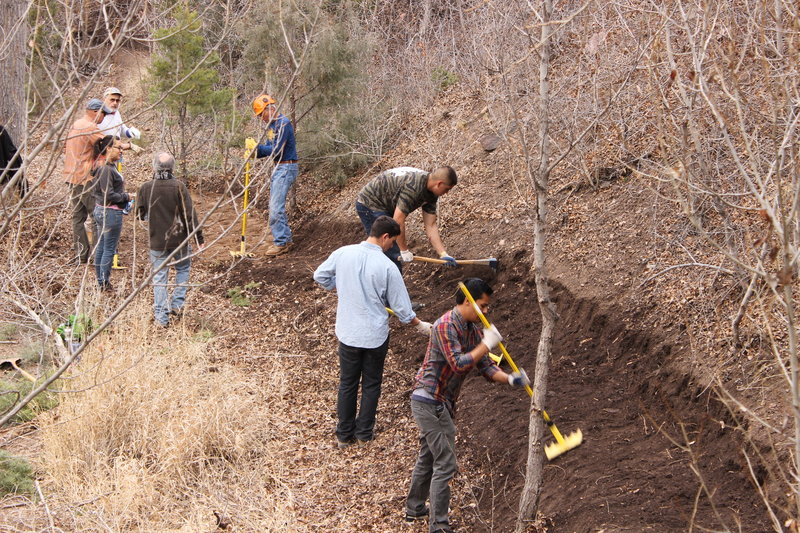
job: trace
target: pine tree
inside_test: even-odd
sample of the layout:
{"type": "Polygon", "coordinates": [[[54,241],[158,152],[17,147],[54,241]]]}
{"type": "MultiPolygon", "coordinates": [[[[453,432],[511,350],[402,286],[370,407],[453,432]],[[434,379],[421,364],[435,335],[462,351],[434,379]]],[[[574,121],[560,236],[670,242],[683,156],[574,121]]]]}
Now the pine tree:
{"type": "Polygon", "coordinates": [[[219,78],[216,68],[220,61],[217,51],[208,51],[202,28],[202,23],[195,11],[179,6],[174,11],[174,25],[154,31],[153,37],[157,42],[157,50],[149,70],[151,79],[151,100],[155,102],[162,101],[169,136],[177,127],[177,140],[171,143],[177,153],[182,177],[187,178],[187,157],[195,147],[204,143],[209,139],[192,126],[198,119],[222,109],[231,97],[231,89],[216,89],[219,78]]]}

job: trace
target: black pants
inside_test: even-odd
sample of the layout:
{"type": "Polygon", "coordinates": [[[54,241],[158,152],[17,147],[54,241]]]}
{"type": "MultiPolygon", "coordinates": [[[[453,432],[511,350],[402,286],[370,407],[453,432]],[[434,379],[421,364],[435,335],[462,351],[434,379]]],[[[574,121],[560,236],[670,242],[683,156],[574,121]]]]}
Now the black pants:
{"type": "Polygon", "coordinates": [[[380,396],[384,364],[388,348],[389,336],[380,347],[368,349],[348,346],[340,342],[338,348],[340,368],[340,380],[338,392],[337,410],[338,420],[336,434],[339,441],[347,441],[355,438],[365,441],[372,440],[378,401],[380,396]],[[357,400],[359,385],[361,383],[361,403],[357,413],[357,400]]]}

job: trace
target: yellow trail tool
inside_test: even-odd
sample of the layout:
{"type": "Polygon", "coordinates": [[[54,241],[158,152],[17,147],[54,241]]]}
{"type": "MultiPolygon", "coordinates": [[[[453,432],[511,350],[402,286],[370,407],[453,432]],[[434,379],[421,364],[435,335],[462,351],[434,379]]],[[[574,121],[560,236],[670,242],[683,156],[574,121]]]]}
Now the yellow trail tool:
{"type": "MultiPolygon", "coordinates": [[[[500,356],[490,352],[488,354],[491,359],[497,364],[498,364],[503,360],[500,356]]],[[[390,308],[386,306],[386,309],[389,313],[391,315],[395,315],[394,311],[390,308]]]]}
{"type": "MultiPolygon", "coordinates": [[[[555,424],[544,410],[542,410],[544,420],[555,438],[556,442],[545,446],[545,456],[550,460],[578,446],[582,443],[582,433],[580,429],[573,432],[565,438],[557,428],[555,424]]],[[[472,305],[484,326],[488,328],[492,326],[482,312],[476,303],[474,299],[463,282],[459,282],[459,287],[472,305]]],[[[520,371],[501,341],[499,347],[503,355],[514,373],[520,371]]],[[[526,390],[531,398],[533,396],[533,392],[530,386],[526,385],[526,390]]]]}
{"type": "MultiPolygon", "coordinates": [[[[123,266],[119,262],[118,252],[115,248],[115,252],[113,256],[113,260],[111,268],[115,270],[123,270],[128,268],[123,266]]],[[[117,168],[118,172],[122,173],[122,166],[121,162],[117,162],[117,168]]]]}
{"type": "Polygon", "coordinates": [[[239,251],[230,251],[231,257],[252,258],[255,255],[251,252],[246,252],[245,241],[247,214],[249,192],[250,170],[250,160],[251,154],[249,151],[245,153],[247,160],[245,166],[245,174],[244,195],[243,206],[242,223],[240,247],[239,251]]]}

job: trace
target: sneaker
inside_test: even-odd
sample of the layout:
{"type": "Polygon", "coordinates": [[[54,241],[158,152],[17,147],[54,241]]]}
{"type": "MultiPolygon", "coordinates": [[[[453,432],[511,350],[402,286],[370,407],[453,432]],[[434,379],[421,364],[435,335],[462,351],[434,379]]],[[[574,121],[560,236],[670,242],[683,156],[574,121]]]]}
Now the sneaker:
{"type": "Polygon", "coordinates": [[[429,507],[426,506],[424,512],[420,513],[413,513],[407,510],[406,509],[404,520],[410,523],[427,518],[429,515],[429,507]]]}
{"type": "Polygon", "coordinates": [[[344,449],[356,443],[356,440],[352,438],[342,441],[337,438],[337,445],[338,449],[344,449]]]}
{"type": "Polygon", "coordinates": [[[273,244],[268,247],[265,253],[266,256],[276,256],[281,255],[288,252],[293,245],[293,243],[288,243],[282,246],[273,244]]]}

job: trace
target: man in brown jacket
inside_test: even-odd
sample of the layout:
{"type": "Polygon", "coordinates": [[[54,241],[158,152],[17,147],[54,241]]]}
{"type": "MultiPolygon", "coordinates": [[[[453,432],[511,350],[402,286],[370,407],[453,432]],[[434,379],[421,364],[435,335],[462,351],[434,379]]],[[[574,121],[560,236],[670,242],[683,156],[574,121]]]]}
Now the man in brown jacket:
{"type": "Polygon", "coordinates": [[[153,163],[154,179],[142,185],[136,198],[137,206],[137,218],[148,221],[150,257],[154,274],[153,279],[154,301],[154,320],[159,326],[168,327],[171,318],[178,318],[182,316],[188,285],[191,260],[191,242],[196,242],[201,250],[204,245],[202,230],[198,225],[197,217],[187,186],[173,177],[174,157],[168,153],[160,153],[155,156],[153,163]],[[175,287],[170,300],[167,289],[170,265],[175,267],[175,287]],[[186,238],[196,230],[191,239],[186,238]]]}
{"type": "Polygon", "coordinates": [[[85,223],[88,217],[92,228],[92,233],[96,235],[93,214],[95,203],[92,191],[93,177],[91,173],[94,159],[93,145],[105,135],[98,129],[98,125],[106,115],[114,112],[104,106],[100,99],[91,99],[86,106],[84,116],[74,122],[67,136],[64,152],[65,156],[63,171],[65,183],[69,186],[72,211],[73,245],[77,261],[84,264],[88,262],[92,246],[86,232],[85,223]]]}

